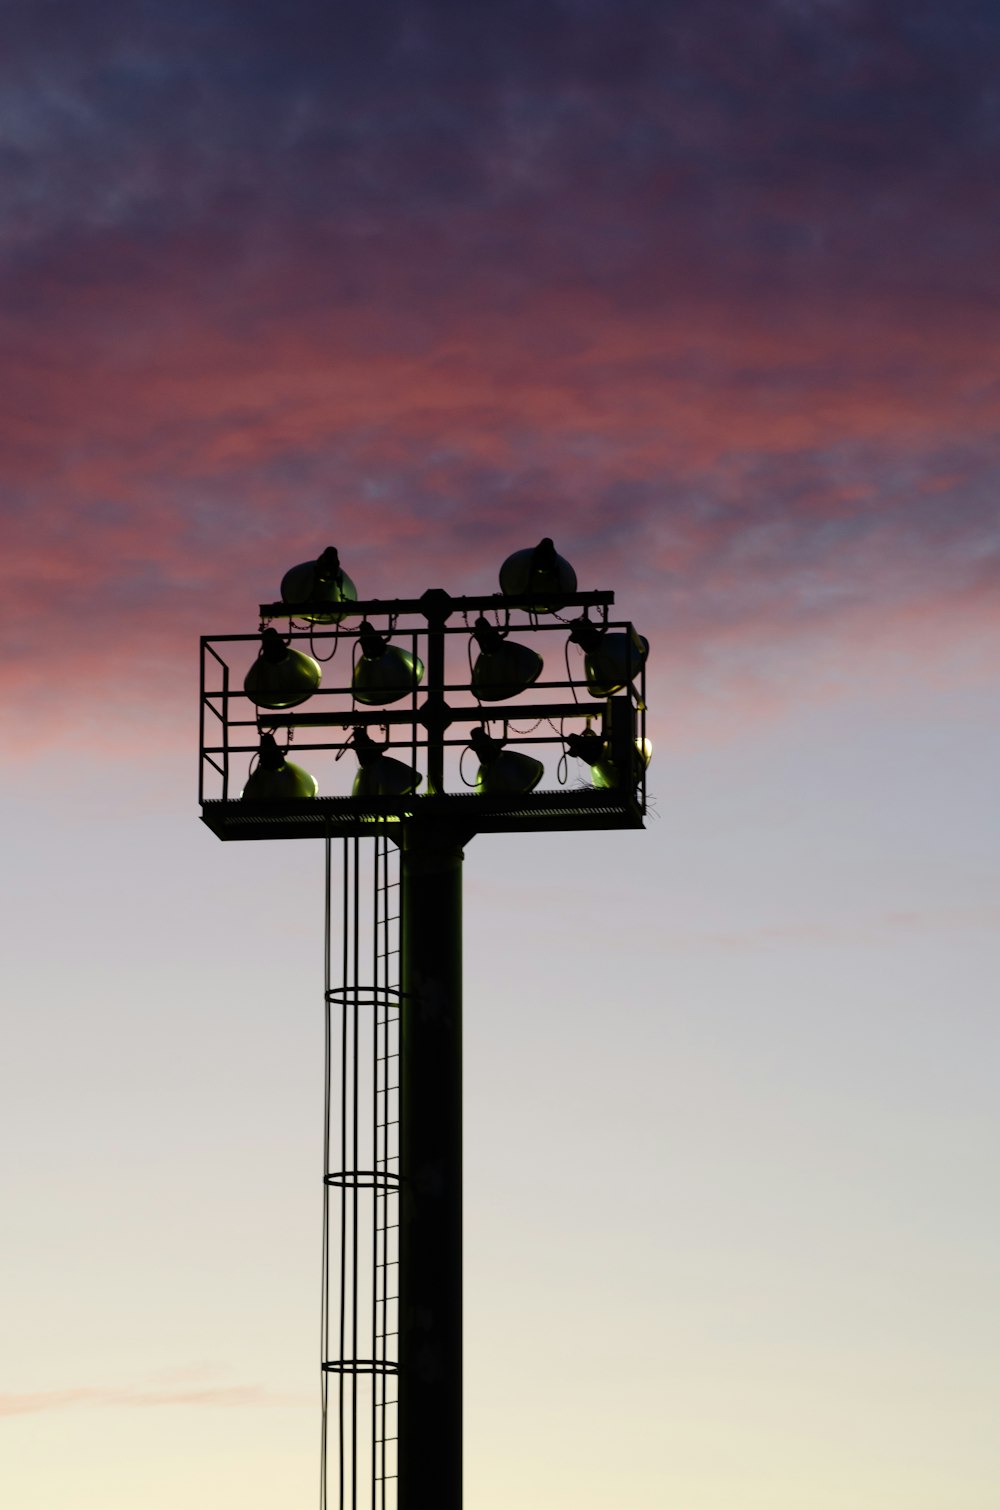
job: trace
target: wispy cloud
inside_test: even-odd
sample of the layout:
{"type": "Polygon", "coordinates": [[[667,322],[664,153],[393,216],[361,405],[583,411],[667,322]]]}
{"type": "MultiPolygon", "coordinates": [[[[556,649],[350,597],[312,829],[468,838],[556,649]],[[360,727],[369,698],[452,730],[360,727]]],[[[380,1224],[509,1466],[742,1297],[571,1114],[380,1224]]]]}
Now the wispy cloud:
{"type": "Polygon", "coordinates": [[[929,937],[983,931],[994,932],[1000,922],[1000,903],[985,901],[980,904],[933,909],[923,908],[896,909],[872,915],[840,920],[803,919],[781,923],[765,924],[739,932],[694,931],[669,936],[669,948],[709,949],[736,954],[799,946],[836,948],[865,946],[897,949],[903,938],[921,935],[929,937]]]}
{"type": "Polygon", "coordinates": [[[932,5],[659,4],[494,6],[473,25],[430,0],[388,0],[375,23],[306,1],[278,20],[265,7],[218,0],[140,18],[118,0],[97,0],[85,13],[59,0],[10,27],[4,215],[0,464],[4,478],[5,546],[0,562],[1,688],[28,738],[97,740],[100,723],[176,717],[188,698],[190,648],[199,632],[247,627],[287,566],[335,542],[366,593],[490,589],[506,552],[552,533],[590,585],[618,584],[648,634],[710,681],[735,654],[750,670],[808,634],[835,660],[899,643],[902,624],[932,620],[945,651],[1000,627],[1000,391],[995,372],[999,298],[991,47],[1000,36],[995,9],[973,0],[957,28],[932,5]]]}
{"type": "Polygon", "coordinates": [[[178,1407],[223,1408],[266,1408],[296,1406],[307,1403],[304,1399],[251,1385],[205,1385],[198,1387],[155,1387],[147,1384],[119,1387],[87,1386],[27,1392],[0,1393],[0,1418],[81,1408],[98,1409],[120,1409],[178,1407]]]}

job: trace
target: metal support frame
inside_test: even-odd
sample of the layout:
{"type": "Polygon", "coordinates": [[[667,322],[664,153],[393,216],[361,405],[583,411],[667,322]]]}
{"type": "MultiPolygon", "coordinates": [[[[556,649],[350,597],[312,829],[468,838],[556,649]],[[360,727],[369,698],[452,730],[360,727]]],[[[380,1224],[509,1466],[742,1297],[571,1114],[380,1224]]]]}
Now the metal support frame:
{"type": "MultiPolygon", "coordinates": [[[[503,619],[517,638],[567,636],[568,623],[557,615],[539,615],[519,600],[493,596],[452,598],[437,588],[414,600],[376,600],[350,605],[352,622],[361,615],[387,622],[397,640],[425,662],[425,681],[402,700],[373,709],[353,699],[349,671],[338,680],[329,673],[306,706],[273,713],[253,707],[242,690],[239,657],[251,658],[260,644],[259,635],[212,636],[202,639],[199,796],[203,821],[224,840],[364,835],[376,818],[406,822],[413,818],[476,832],[641,827],[645,810],[645,774],[639,766],[634,780],[610,791],[576,783],[554,791],[550,785],[516,797],[483,796],[463,788],[454,765],[473,725],[483,722],[516,745],[562,752],[564,732],[597,723],[605,740],[620,739],[627,728],[640,742],[645,736],[645,676],[642,667],[625,690],[607,700],[591,696],[582,673],[545,677],[514,702],[480,702],[471,694],[465,666],[462,681],[448,676],[449,654],[471,639],[470,613],[484,612],[503,619]],[[420,768],[425,782],[412,798],[359,798],[322,794],[306,802],[273,805],[239,800],[244,771],[257,750],[262,729],[283,731],[297,758],[317,752],[336,754],[350,728],[383,726],[393,754],[420,768]],[[523,718],[533,722],[527,731],[516,726],[523,718]]],[[[261,605],[261,620],[292,619],[288,641],[317,653],[355,644],[356,628],[296,626],[288,605],[261,605]]],[[[610,632],[630,633],[632,625],[607,617],[613,593],[596,592],[568,596],[562,606],[600,613],[599,624],[610,632]]]]}

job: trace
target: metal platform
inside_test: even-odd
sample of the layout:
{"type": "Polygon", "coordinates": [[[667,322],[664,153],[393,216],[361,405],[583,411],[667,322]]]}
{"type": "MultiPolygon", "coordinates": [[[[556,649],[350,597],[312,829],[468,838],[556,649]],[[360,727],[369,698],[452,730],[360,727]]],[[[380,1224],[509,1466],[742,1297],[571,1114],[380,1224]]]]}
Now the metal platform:
{"type": "MultiPolygon", "coordinates": [[[[205,824],[222,840],[372,837],[380,825],[398,843],[405,832],[415,840],[436,830],[452,836],[489,832],[530,832],[642,828],[646,802],[645,765],[635,752],[646,749],[644,656],[617,685],[610,677],[608,693],[591,686],[582,644],[569,655],[574,625],[585,621],[535,614],[529,602],[493,597],[457,598],[434,590],[415,600],[375,600],[351,605],[351,613],[384,622],[382,654],[407,656],[419,670],[398,688],[358,693],[355,670],[365,662],[365,628],[294,623],[282,638],[289,647],[299,646],[316,672],[316,684],[285,706],[261,703],[248,694],[245,678],[262,653],[262,633],[202,638],[199,799],[205,824]],[[233,797],[248,783],[264,737],[280,737],[280,751],[293,763],[301,757],[322,792],[334,795],[287,801],[246,801],[233,797]],[[548,775],[540,769],[533,779],[561,783],[558,789],[483,796],[475,733],[535,767],[549,757],[548,775]],[[418,795],[364,797],[351,795],[358,733],[371,734],[390,761],[411,768],[418,795]],[[476,637],[483,625],[525,656],[533,650],[539,669],[509,690],[476,686],[474,671],[483,645],[476,637]],[[612,771],[592,771],[592,785],[576,780],[569,762],[573,736],[598,731],[612,771]],[[496,622],[469,619],[487,610],[496,622]],[[348,763],[336,764],[349,748],[348,763]]],[[[636,638],[631,623],[607,618],[613,593],[601,592],[567,596],[562,606],[597,613],[594,632],[620,642],[636,638]]],[[[261,607],[262,620],[304,611],[270,603],[261,607]]],[[[576,771],[583,775],[589,762],[580,758],[576,771]]],[[[493,787],[508,793],[516,781],[493,787]]]]}
{"type": "Polygon", "coordinates": [[[484,798],[476,793],[362,800],[354,797],[319,797],[292,803],[264,804],[233,800],[205,800],[202,804],[202,820],[222,841],[373,836],[378,827],[394,839],[394,830],[413,825],[468,834],[487,832],[589,831],[644,827],[642,810],[634,797],[621,791],[575,788],[552,791],[535,791],[524,796],[484,798]]]}

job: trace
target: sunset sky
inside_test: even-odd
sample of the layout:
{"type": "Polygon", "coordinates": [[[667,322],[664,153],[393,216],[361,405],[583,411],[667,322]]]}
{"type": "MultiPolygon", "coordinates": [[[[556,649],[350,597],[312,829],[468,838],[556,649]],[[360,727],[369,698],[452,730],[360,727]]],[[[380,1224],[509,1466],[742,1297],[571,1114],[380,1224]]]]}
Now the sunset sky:
{"type": "Polygon", "coordinates": [[[467,1505],[475,1510],[997,1510],[1000,1495],[997,1146],[1000,701],[1000,10],[983,0],[676,0],[170,0],[39,0],[4,10],[0,55],[4,778],[6,1008],[0,1086],[3,1193],[0,1328],[0,1498],[5,1510],[268,1510],[317,1503],[323,857],[317,844],[222,845],[196,820],[197,635],[251,632],[287,568],[334,544],[365,597],[493,591],[501,560],[545,535],[650,638],[651,814],[645,833],[476,839],[466,855],[467,1505]]]}

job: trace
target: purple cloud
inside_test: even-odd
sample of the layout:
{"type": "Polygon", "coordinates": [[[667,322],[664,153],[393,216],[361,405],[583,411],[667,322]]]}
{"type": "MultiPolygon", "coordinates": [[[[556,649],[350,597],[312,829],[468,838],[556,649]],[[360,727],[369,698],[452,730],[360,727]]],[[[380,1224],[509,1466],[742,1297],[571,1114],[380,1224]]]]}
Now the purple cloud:
{"type": "Polygon", "coordinates": [[[335,541],[370,592],[491,589],[502,556],[546,532],[556,535],[590,584],[619,586],[622,602],[680,658],[701,664],[808,630],[851,648],[922,616],[944,638],[995,633],[1000,527],[998,452],[995,57],[1000,21],[983,2],[946,16],[930,4],[704,4],[502,3],[482,13],[454,3],[389,3],[374,10],[230,3],[131,6],[100,0],[91,8],[41,3],[11,23],[1,253],[5,277],[0,459],[5,485],[4,688],[38,733],[83,728],[97,698],[179,707],[187,698],[189,648],[197,631],[243,627],[289,563],[335,541]],[[54,641],[65,689],[39,713],[38,680],[50,675],[54,641]]]}

